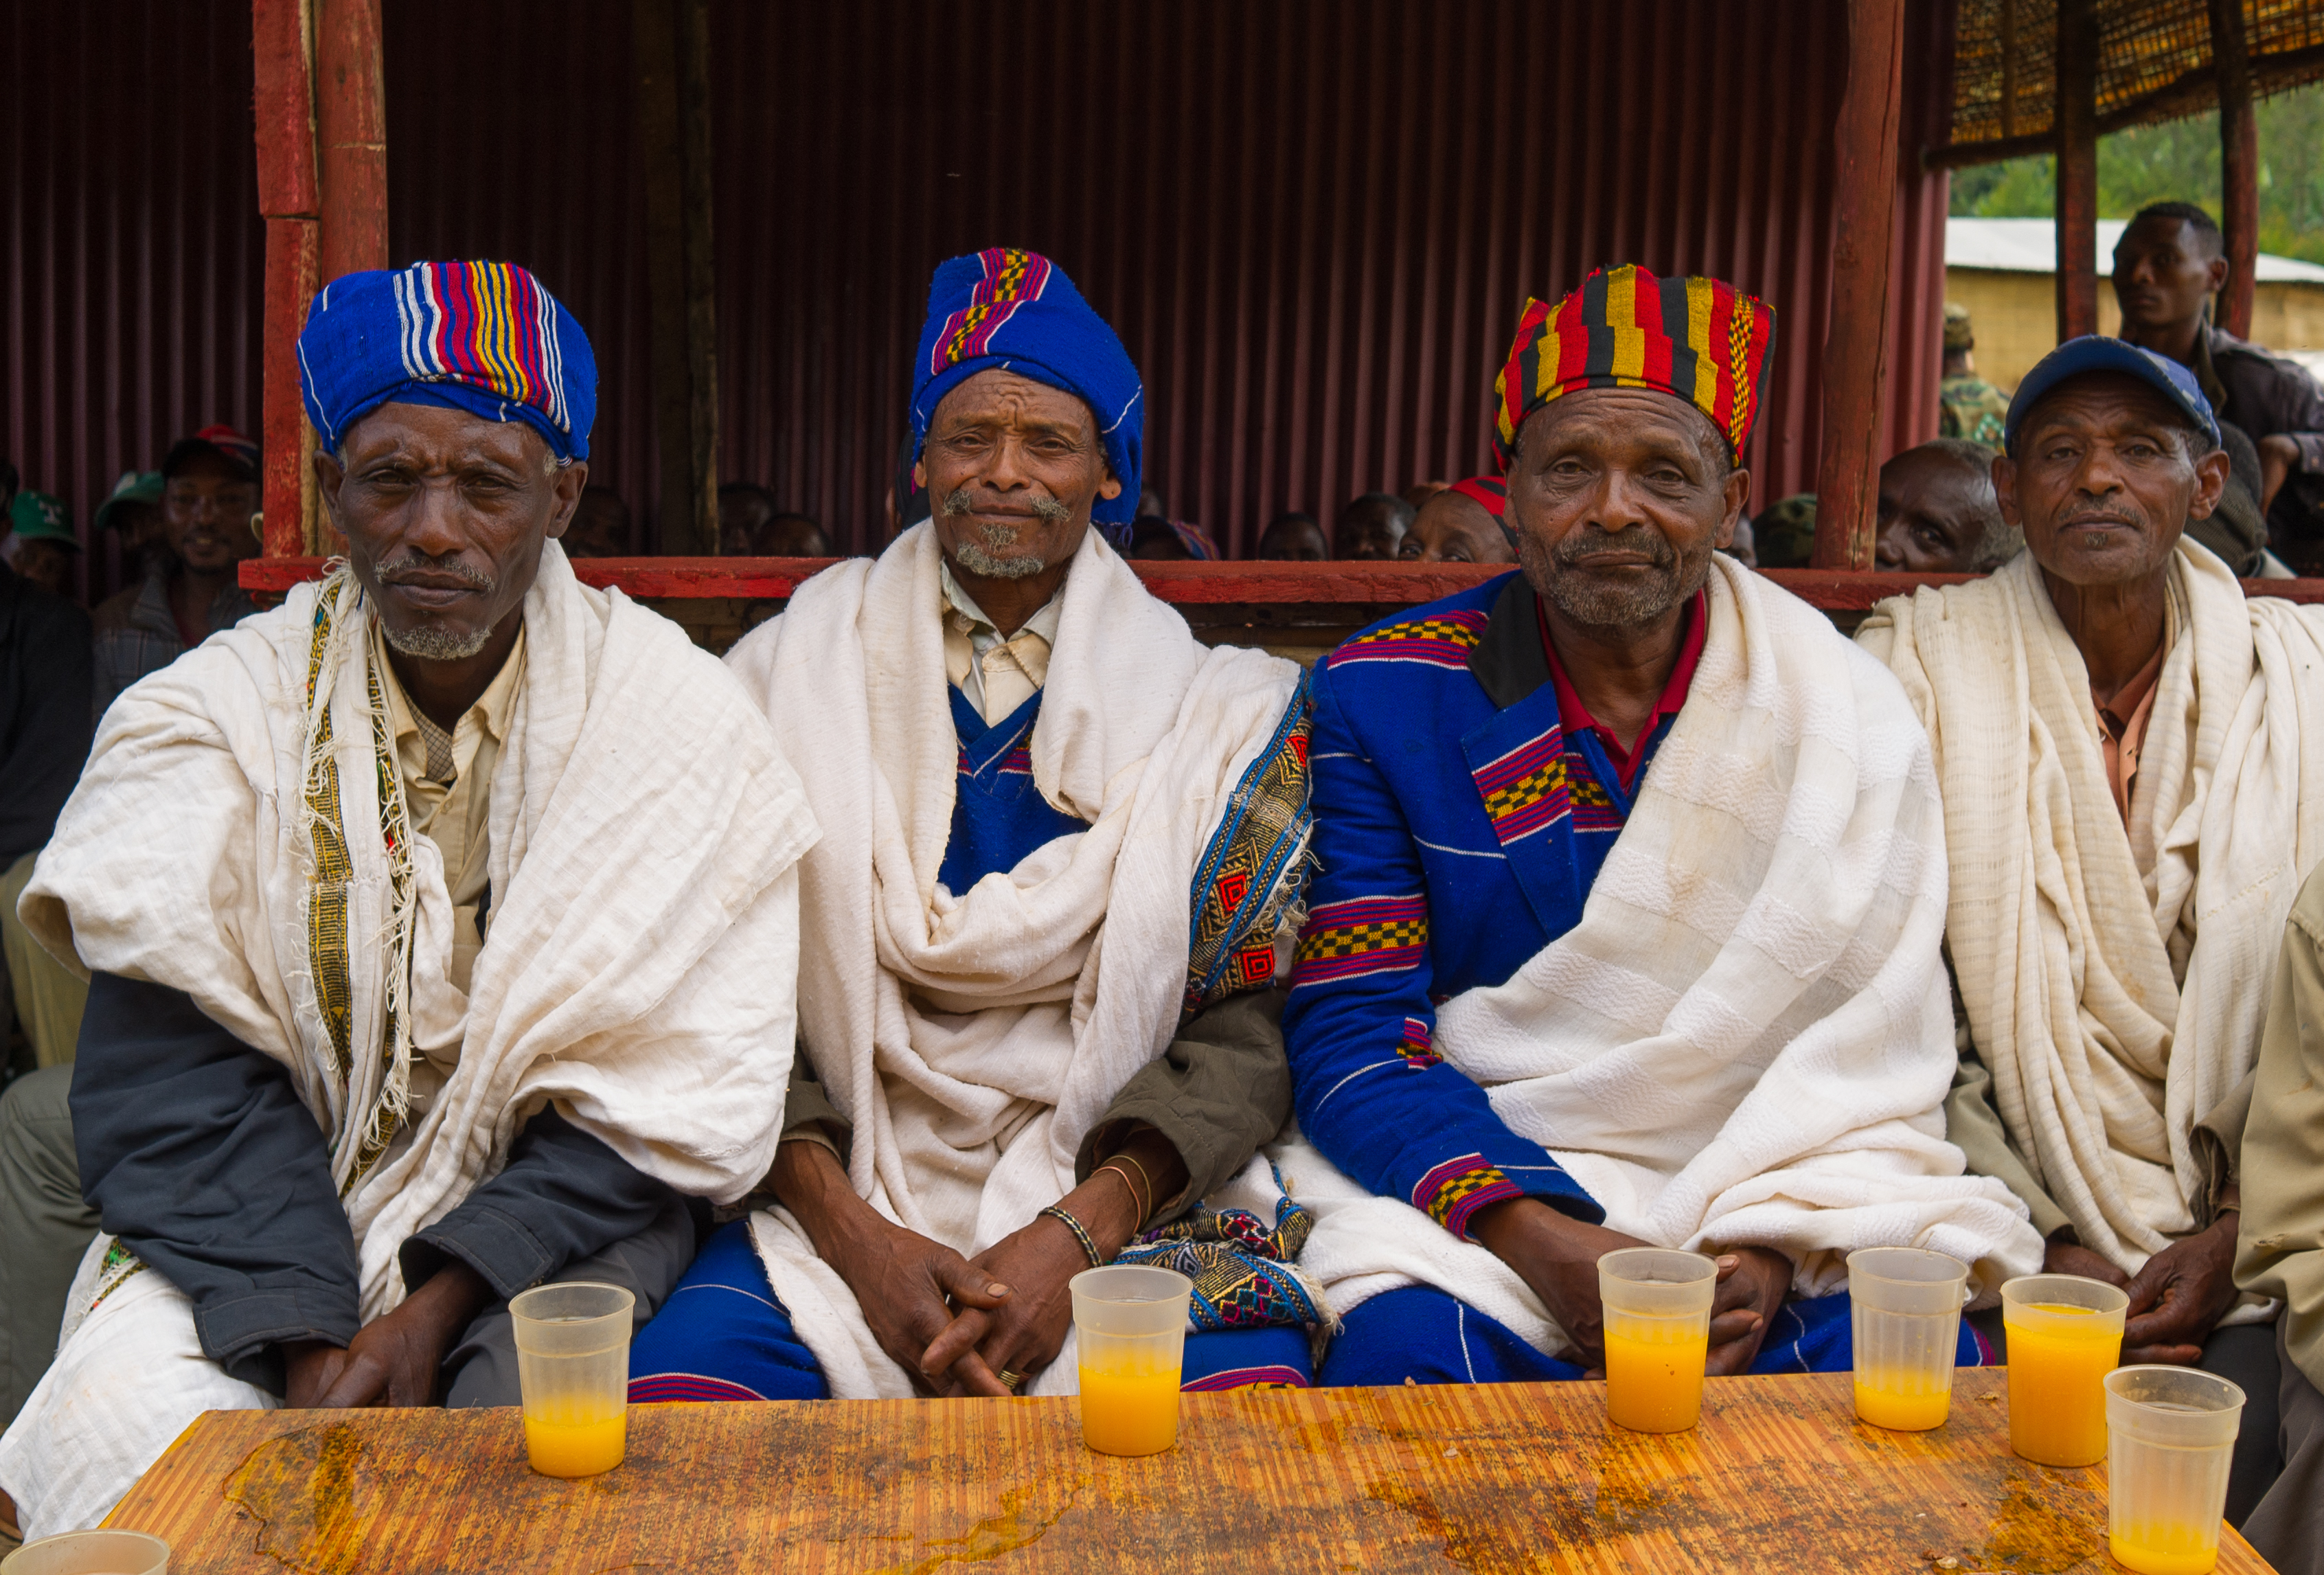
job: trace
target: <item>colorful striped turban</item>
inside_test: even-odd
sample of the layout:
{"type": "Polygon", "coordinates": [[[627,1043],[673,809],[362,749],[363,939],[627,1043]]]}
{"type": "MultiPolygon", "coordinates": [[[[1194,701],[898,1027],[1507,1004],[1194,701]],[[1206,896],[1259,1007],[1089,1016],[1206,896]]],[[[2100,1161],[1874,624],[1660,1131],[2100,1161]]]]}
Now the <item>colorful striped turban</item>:
{"type": "Polygon", "coordinates": [[[1111,472],[1122,486],[1118,497],[1096,501],[1092,518],[1102,524],[1127,524],[1135,517],[1142,470],[1142,388],[1137,370],[1112,329],[1089,307],[1063,270],[1038,254],[1010,248],[994,248],[943,262],[934,274],[914,375],[910,417],[916,456],[923,447],[936,406],[954,387],[982,370],[1009,370],[1072,394],[1084,401],[1093,413],[1111,472]]]}
{"type": "Polygon", "coordinates": [[[1720,281],[1699,277],[1660,279],[1637,265],[1592,272],[1574,292],[1554,305],[1529,300],[1497,384],[1495,459],[1505,472],[1514,457],[1519,428],[1533,412],[1576,389],[1621,387],[1655,390],[1695,405],[1720,431],[1738,458],[1757,415],[1772,334],[1773,309],[1720,281]]]}
{"type": "Polygon", "coordinates": [[[523,267],[498,262],[419,263],[400,271],[361,271],[335,280],[316,295],[298,344],[305,411],[327,448],[337,450],[353,422],[385,403],[431,404],[463,410],[488,421],[521,421],[541,434],[558,460],[586,459],[595,410],[596,370],[586,336],[572,315],[523,267]]]}

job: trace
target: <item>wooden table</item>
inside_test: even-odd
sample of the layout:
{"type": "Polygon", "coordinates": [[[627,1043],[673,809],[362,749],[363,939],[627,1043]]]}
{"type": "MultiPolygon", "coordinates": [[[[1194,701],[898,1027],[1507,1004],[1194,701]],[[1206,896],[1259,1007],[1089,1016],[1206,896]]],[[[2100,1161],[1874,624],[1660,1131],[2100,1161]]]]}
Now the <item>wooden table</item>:
{"type": "MultiPolygon", "coordinates": [[[[629,1462],[604,1478],[565,1483],[530,1472],[514,1411],[208,1413],[186,1432],[111,1518],[168,1538],[186,1575],[660,1571],[881,1570],[901,1575],[1042,1570],[1421,1571],[2008,1570],[2032,1575],[2106,1570],[2104,1469],[2049,1470],[2008,1455],[2000,1371],[1960,1373],[1950,1422],[1930,1434],[1890,1434],[1853,1422],[1848,1375],[1712,1380],[1700,1429],[1664,1437],[1624,1433],[1605,1422],[1602,1384],[1189,1394],[1178,1449],[1162,1457],[1121,1461],[1081,1447],[1074,1402],[1032,1400],[647,1406],[631,1412],[629,1462]]],[[[2218,1568],[2231,1575],[2267,1567],[2229,1532],[2218,1568]]]]}

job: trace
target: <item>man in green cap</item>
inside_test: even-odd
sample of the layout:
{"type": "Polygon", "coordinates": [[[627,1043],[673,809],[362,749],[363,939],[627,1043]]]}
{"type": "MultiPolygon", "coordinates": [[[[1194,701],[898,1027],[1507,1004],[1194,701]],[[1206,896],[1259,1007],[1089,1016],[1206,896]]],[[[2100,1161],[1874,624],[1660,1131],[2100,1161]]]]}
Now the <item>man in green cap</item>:
{"type": "Polygon", "coordinates": [[[161,506],[165,483],[160,471],[124,471],[106,502],[99,506],[92,521],[95,532],[117,531],[124,577],[131,582],[129,588],[97,607],[99,615],[117,602],[124,615],[142,588],[138,583],[157,569],[166,568],[166,553],[162,540],[161,506]]]}
{"type": "Polygon", "coordinates": [[[256,607],[238,584],[238,564],[260,551],[251,521],[259,505],[256,443],[228,427],[215,424],[172,446],[161,468],[163,484],[161,512],[161,562],[150,568],[134,594],[109,598],[96,617],[96,705],[99,714],[137,680],[160,670],[217,631],[232,627],[256,607]]]}
{"type": "Polygon", "coordinates": [[[17,575],[55,596],[73,600],[73,568],[82,548],[71,527],[69,510],[60,499],[44,493],[26,490],[18,492],[10,506],[10,518],[16,544],[12,567],[17,575]]]}
{"type": "Polygon", "coordinates": [[[2002,447],[2009,396],[1996,385],[1975,374],[1973,361],[1974,335],[1969,310],[1961,304],[1948,302],[1944,311],[1941,398],[1940,437],[1974,441],[1997,451],[2002,447]]]}

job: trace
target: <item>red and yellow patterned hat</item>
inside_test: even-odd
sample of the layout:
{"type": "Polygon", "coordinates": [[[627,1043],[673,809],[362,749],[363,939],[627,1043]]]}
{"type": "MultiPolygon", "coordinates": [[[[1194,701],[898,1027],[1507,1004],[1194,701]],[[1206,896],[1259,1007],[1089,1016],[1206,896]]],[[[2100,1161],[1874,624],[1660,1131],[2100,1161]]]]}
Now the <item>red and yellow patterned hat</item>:
{"type": "Polygon", "coordinates": [[[1534,411],[1578,388],[1622,387],[1656,390],[1693,404],[1711,419],[1739,458],[1758,408],[1775,317],[1771,307],[1723,282],[1702,277],[1660,279],[1636,264],[1594,272],[1556,305],[1529,300],[1497,384],[1495,459],[1506,472],[1522,423],[1534,411]]]}

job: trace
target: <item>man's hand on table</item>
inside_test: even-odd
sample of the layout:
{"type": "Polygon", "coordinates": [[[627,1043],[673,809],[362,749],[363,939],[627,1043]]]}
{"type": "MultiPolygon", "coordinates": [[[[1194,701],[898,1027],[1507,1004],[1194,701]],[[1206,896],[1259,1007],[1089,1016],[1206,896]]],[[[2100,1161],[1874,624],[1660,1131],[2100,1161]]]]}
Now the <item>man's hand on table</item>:
{"type": "Polygon", "coordinates": [[[816,1252],[846,1282],[881,1350],[908,1372],[923,1373],[922,1358],[933,1340],[954,1320],[953,1303],[986,1311],[1005,1306],[1016,1292],[949,1247],[889,1220],[855,1194],[845,1172],[832,1151],[810,1141],[781,1143],[770,1178],[778,1196],[802,1225],[816,1252]]]}
{"type": "Polygon", "coordinates": [[[2239,1211],[2224,1212],[2208,1229],[2173,1242],[2151,1258],[2124,1287],[2129,1297],[2121,1361],[2126,1365],[2154,1363],[2195,1367],[2201,1360],[2203,1343],[2237,1295],[2233,1275],[2239,1211]]]}
{"type": "Polygon", "coordinates": [[[344,1349],[318,1341],[286,1343],[286,1404],[292,1408],[401,1407],[428,1405],[435,1400],[442,1362],[466,1327],[493,1298],[491,1288],[471,1267],[456,1260],[447,1263],[393,1310],[364,1325],[344,1349]]]}
{"type": "Polygon", "coordinates": [[[1751,1246],[1717,1255],[1719,1279],[1709,1332],[1706,1374],[1713,1376],[1744,1373],[1757,1357],[1775,1312],[1781,1308],[1794,1274],[1792,1263],[1781,1253],[1765,1246],[1751,1246]]]}
{"type": "MultiPolygon", "coordinates": [[[[925,1352],[919,1367],[942,1394],[998,1395],[1017,1392],[998,1376],[1007,1371],[1022,1383],[1054,1361],[1072,1324],[1070,1280],[1091,1265],[1087,1255],[1069,1228],[1053,1217],[1040,1216],[976,1257],[976,1264],[1015,1288],[1010,1302],[994,1311],[965,1307],[925,1352]]],[[[1056,1205],[1081,1223],[1103,1261],[1111,1262],[1138,1234],[1150,1203],[1175,1198],[1188,1183],[1185,1163],[1167,1137],[1143,1125],[1130,1134],[1120,1151],[1056,1205]],[[1129,1178],[1132,1168],[1148,1180],[1150,1195],[1141,1196],[1129,1178]],[[1122,1153],[1131,1163],[1113,1169],[1122,1153]]]]}
{"type": "Polygon", "coordinates": [[[1564,1215],[1529,1196],[1488,1205],[1471,1218],[1469,1236],[1507,1263],[1535,1292],[1571,1344],[1560,1357],[1590,1369],[1604,1366],[1603,1323],[1597,1260],[1608,1252],[1653,1245],[1564,1215]]]}

